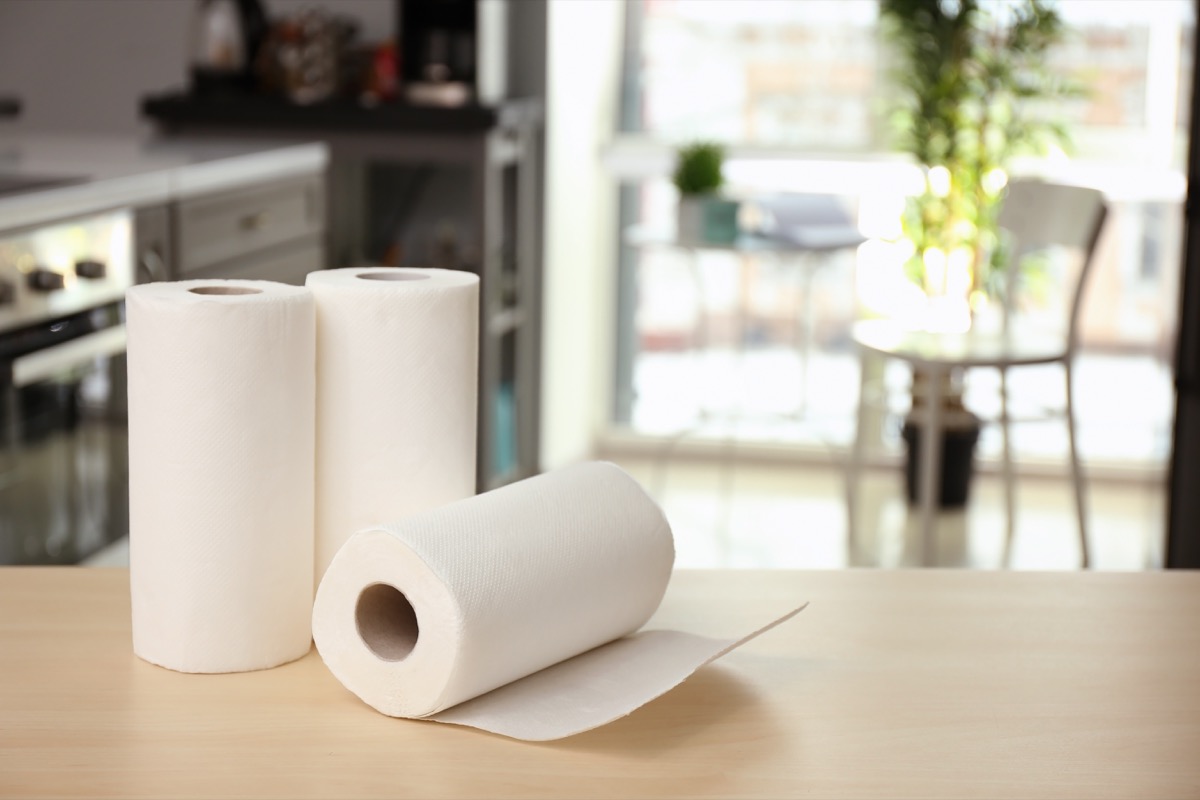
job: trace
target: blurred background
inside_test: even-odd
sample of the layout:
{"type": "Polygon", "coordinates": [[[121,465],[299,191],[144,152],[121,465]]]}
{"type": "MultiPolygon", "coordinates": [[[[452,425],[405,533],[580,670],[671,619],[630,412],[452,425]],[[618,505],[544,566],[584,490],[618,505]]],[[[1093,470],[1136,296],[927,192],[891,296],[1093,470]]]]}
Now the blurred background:
{"type": "MultiPolygon", "coordinates": [[[[649,2],[626,8],[619,130],[605,150],[605,162],[618,182],[622,225],[666,225],[678,196],[670,182],[672,144],[696,138],[728,142],[728,181],[749,195],[783,191],[837,195],[870,242],[821,256],[818,265],[716,252],[693,254],[620,242],[613,407],[602,441],[615,452],[639,451],[654,461],[659,442],[687,429],[671,452],[719,459],[725,436],[737,437],[737,462],[755,465],[734,477],[730,497],[694,507],[694,524],[713,527],[713,547],[753,538],[760,542],[757,559],[843,564],[835,531],[842,525],[839,466],[854,435],[860,360],[850,333],[856,318],[893,312],[904,279],[889,283],[874,269],[872,243],[898,235],[907,181],[906,159],[894,157],[895,55],[876,3],[723,3],[649,2]],[[810,466],[777,491],[824,483],[828,501],[767,500],[783,468],[799,461],[810,466]],[[826,532],[828,547],[805,550],[802,541],[816,527],[826,532]],[[796,329],[805,310],[811,342],[797,348],[796,329]],[[702,322],[710,325],[706,346],[698,353],[694,342],[702,322]],[[751,413],[704,415],[712,407],[751,413]]],[[[1143,5],[1067,1],[1053,4],[1067,30],[1048,57],[1053,69],[1087,85],[1087,94],[1060,103],[1054,110],[1069,132],[1069,144],[1019,159],[1013,171],[1101,188],[1108,202],[1109,218],[1083,302],[1075,388],[1080,450],[1095,486],[1091,499],[1100,566],[1135,568],[1160,564],[1166,518],[1163,491],[1174,413],[1172,362],[1176,334],[1194,26],[1192,3],[1151,2],[1143,5]]],[[[1071,564],[1068,536],[1076,523],[1066,480],[1066,430],[1056,419],[1013,426],[1013,448],[1020,478],[1013,564],[1051,568],[1071,564]]],[[[945,539],[962,548],[945,556],[981,566],[998,563],[1004,526],[1001,492],[994,479],[1002,441],[996,426],[984,426],[976,451],[980,480],[966,509],[944,515],[945,539]]],[[[912,563],[912,516],[896,483],[904,401],[880,426],[882,471],[868,482],[868,524],[881,538],[870,563],[912,563]]],[[[1061,375],[1052,368],[1035,368],[1010,376],[1010,397],[1021,406],[1062,405],[1061,375]]],[[[998,379],[994,370],[975,370],[964,381],[967,408],[996,416],[998,379]]],[[[720,476],[683,468],[677,479],[720,494],[720,476]]],[[[910,378],[906,365],[892,361],[883,378],[901,393],[910,378]]]]}
{"type": "MultiPolygon", "coordinates": [[[[1011,428],[1016,497],[1010,536],[998,428],[984,423],[965,461],[943,467],[965,472],[967,498],[938,509],[933,550],[922,548],[919,512],[907,497],[904,466],[915,458],[902,433],[913,392],[907,364],[866,358],[853,337],[856,321],[881,318],[928,328],[929,297],[905,266],[914,252],[905,210],[937,190],[938,171],[903,145],[912,74],[897,27],[905,3],[870,0],[341,0],[334,2],[199,0],[0,0],[0,93],[12,111],[0,125],[0,152],[51,134],[87,141],[321,141],[330,147],[320,245],[322,265],[397,264],[472,269],[484,277],[480,489],[586,458],[608,458],[629,469],[663,505],[676,531],[680,567],[951,566],[1072,570],[1081,564],[1066,431],[1059,418],[1024,422],[1011,428]],[[679,172],[685,149],[697,143],[716,144],[720,206],[699,206],[699,228],[687,229],[679,172]],[[849,537],[848,460],[857,439],[865,448],[855,541],[849,537]],[[864,369],[883,400],[859,416],[864,369]]],[[[1008,180],[1031,177],[1101,190],[1108,212],[1083,295],[1074,360],[1074,399],[1094,568],[1156,569],[1166,562],[1170,467],[1175,438],[1176,371],[1195,46],[1195,6],[1187,0],[925,3],[942,15],[979,14],[981,41],[1000,41],[1024,13],[1052,14],[1057,25],[1035,62],[1016,63],[1017,109],[1053,133],[1010,153],[989,172],[998,198],[1008,180]],[[1050,83],[1020,84],[1021,69],[1050,83]]],[[[1007,387],[1014,414],[1063,405],[1062,373],[1049,366],[1012,371],[1007,387]]],[[[997,371],[954,369],[956,403],[982,421],[1000,414],[997,371]]],[[[1040,308],[1066,308],[1074,294],[1070,268],[1036,284],[1040,308]]],[[[969,325],[987,317],[981,282],[965,297],[969,325]]],[[[120,548],[88,556],[121,560],[120,548]]]]}

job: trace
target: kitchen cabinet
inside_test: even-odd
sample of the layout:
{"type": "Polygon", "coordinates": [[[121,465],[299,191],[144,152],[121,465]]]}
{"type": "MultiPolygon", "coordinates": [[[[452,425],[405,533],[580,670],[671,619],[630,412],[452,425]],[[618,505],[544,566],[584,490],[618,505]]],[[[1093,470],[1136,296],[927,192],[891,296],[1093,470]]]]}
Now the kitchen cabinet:
{"type": "Polygon", "coordinates": [[[0,170],[0,459],[0,564],[74,564],[128,534],[127,383],[123,297],[133,284],[180,278],[246,277],[301,283],[309,272],[324,267],[324,176],[329,155],[321,144],[147,142],[139,139],[47,134],[6,140],[0,170]]]}
{"type": "Polygon", "coordinates": [[[170,217],[170,207],[165,204],[142,207],[136,210],[134,216],[134,243],[136,278],[135,283],[145,283],[170,279],[169,265],[172,257],[171,249],[172,245],[170,217]]]}
{"type": "Polygon", "coordinates": [[[180,201],[172,208],[175,236],[173,275],[179,279],[206,278],[239,278],[273,280],[301,286],[308,272],[323,268],[324,198],[323,174],[205,195],[180,201]]]}
{"type": "Polygon", "coordinates": [[[315,174],[198,195],[159,205],[139,208],[135,215],[135,245],[139,282],[212,278],[270,280],[302,286],[308,273],[326,267],[324,231],[325,203],[324,173],[315,174]]]}
{"type": "MultiPolygon", "coordinates": [[[[325,207],[329,267],[381,265],[462,269],[478,273],[481,286],[477,488],[482,492],[538,472],[541,326],[541,103],[532,99],[506,101],[498,105],[437,108],[387,103],[374,108],[338,101],[299,107],[274,98],[230,97],[215,101],[170,94],[145,99],[142,111],[157,123],[166,140],[179,135],[188,139],[305,136],[320,140],[330,149],[329,204],[308,204],[297,195],[264,189],[260,201],[273,199],[279,215],[293,215],[292,223],[280,218],[278,231],[295,230],[294,244],[313,233],[307,214],[325,207]]],[[[253,226],[255,207],[248,197],[240,206],[215,200],[180,209],[179,277],[193,277],[193,267],[208,277],[228,277],[233,263],[251,270],[246,258],[227,259],[227,252],[265,237],[253,226]]]]}

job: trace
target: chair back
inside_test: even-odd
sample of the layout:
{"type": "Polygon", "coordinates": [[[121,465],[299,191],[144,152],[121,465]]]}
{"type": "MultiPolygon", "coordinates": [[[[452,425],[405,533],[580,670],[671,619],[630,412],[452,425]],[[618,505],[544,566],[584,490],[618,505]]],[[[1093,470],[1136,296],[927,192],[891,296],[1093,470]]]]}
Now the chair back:
{"type": "Polygon", "coordinates": [[[1078,253],[1082,259],[1078,277],[1070,296],[1067,335],[1067,351],[1074,353],[1077,343],[1077,326],[1083,292],[1095,257],[1096,249],[1107,211],[1102,192],[1090,188],[1051,183],[1032,179],[1017,179],[1009,183],[1003,205],[998,216],[999,227],[1008,232],[1012,239],[1011,259],[1006,280],[1006,307],[1013,297],[1018,264],[1023,256],[1043,249],[1061,247],[1078,253]]]}

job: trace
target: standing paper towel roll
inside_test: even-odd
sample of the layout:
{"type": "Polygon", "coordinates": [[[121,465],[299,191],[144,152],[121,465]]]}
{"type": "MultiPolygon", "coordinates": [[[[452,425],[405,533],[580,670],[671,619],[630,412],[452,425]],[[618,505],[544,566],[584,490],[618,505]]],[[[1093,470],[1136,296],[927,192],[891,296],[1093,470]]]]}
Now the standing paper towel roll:
{"type": "Polygon", "coordinates": [[[318,583],[337,550],[353,532],[473,495],[475,487],[479,280],[469,272],[433,269],[354,268],[310,273],[307,280],[317,305],[317,474],[315,579],[318,583]]]}
{"type": "Polygon", "coordinates": [[[634,480],[612,464],[590,463],[546,474],[353,536],[337,554],[318,590],[313,619],[314,642],[328,667],[345,686],[383,714],[463,724],[522,739],[547,740],[577,733],[619,718],[678,684],[695,670],[746,640],[717,640],[671,631],[644,632],[628,638],[656,611],[671,575],[674,551],[670,527],[659,509],[634,480]]]}
{"type": "Polygon", "coordinates": [[[299,658],[309,650],[312,594],[314,460],[315,310],[309,290],[265,281],[195,280],[137,286],[127,293],[130,505],[130,570],[134,651],[147,661],[184,672],[230,672],[268,668],[299,658]]]}

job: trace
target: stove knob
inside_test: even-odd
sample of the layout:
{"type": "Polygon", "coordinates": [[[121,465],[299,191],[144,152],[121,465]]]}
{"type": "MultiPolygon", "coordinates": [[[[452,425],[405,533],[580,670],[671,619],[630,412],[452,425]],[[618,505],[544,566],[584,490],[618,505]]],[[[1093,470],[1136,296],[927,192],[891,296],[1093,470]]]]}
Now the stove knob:
{"type": "Polygon", "coordinates": [[[81,278],[88,279],[103,279],[106,275],[106,263],[94,260],[83,260],[75,263],[74,267],[76,275],[81,278]]]}
{"type": "Polygon", "coordinates": [[[47,293],[63,288],[64,284],[64,278],[62,274],[43,268],[36,268],[27,274],[27,282],[30,289],[39,292],[47,293]]]}
{"type": "Polygon", "coordinates": [[[16,296],[16,287],[10,280],[0,280],[0,305],[10,305],[15,302],[16,296]]]}

